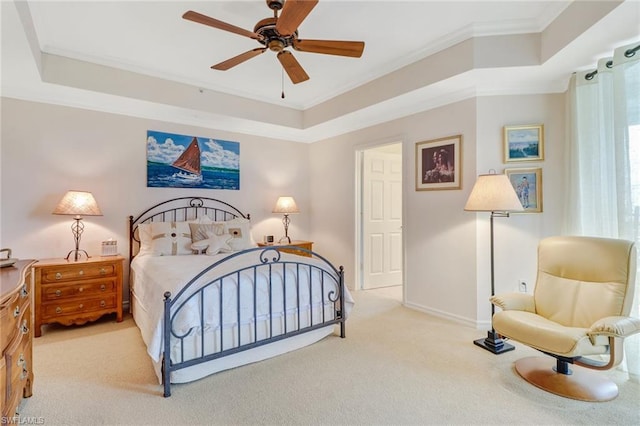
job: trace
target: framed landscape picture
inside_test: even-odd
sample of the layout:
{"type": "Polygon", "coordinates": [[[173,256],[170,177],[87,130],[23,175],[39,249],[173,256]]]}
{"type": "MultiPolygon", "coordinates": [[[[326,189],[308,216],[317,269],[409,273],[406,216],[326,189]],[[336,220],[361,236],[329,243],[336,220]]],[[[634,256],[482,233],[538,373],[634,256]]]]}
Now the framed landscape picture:
{"type": "Polygon", "coordinates": [[[540,125],[504,126],[504,132],[503,136],[504,142],[504,162],[536,161],[540,161],[544,159],[544,127],[541,123],[540,125]]]}
{"type": "Polygon", "coordinates": [[[416,191],[459,189],[461,188],[462,142],[462,134],[453,136],[426,141],[416,143],[416,191]]]}
{"type": "Polygon", "coordinates": [[[240,190],[240,148],[238,142],[220,140],[204,137],[198,137],[190,135],[184,135],[148,130],[147,135],[147,187],[156,187],[240,190]]]}
{"type": "Polygon", "coordinates": [[[542,168],[515,168],[513,169],[505,169],[505,173],[512,185],[524,209],[523,213],[538,213],[543,211],[542,208],[543,195],[542,190],[542,168]]]}

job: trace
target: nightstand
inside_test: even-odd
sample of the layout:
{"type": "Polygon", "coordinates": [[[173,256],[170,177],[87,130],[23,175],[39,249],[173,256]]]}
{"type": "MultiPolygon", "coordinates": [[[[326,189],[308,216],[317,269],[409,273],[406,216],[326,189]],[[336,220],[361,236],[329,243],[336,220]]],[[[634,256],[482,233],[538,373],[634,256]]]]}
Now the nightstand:
{"type": "Polygon", "coordinates": [[[309,241],[296,240],[292,240],[291,243],[276,243],[270,244],[262,243],[258,243],[258,246],[264,248],[268,247],[272,247],[276,248],[280,251],[288,253],[297,254],[303,256],[312,257],[309,253],[304,252],[293,249],[279,248],[282,246],[294,246],[302,248],[307,250],[312,251],[313,242],[309,241]]]}
{"type": "Polygon", "coordinates": [[[90,321],[94,321],[106,314],[116,313],[118,322],[122,321],[123,313],[122,302],[123,266],[124,257],[120,256],[109,256],[101,257],[97,256],[77,261],[61,259],[46,259],[38,261],[33,267],[35,298],[35,337],[41,336],[41,325],[57,322],[64,325],[80,325],[90,321]]]}

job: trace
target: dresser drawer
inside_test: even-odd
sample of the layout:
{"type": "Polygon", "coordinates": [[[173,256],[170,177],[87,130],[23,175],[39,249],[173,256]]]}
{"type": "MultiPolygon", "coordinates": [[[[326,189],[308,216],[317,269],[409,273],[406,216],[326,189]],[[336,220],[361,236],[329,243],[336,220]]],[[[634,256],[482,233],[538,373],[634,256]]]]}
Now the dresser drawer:
{"type": "Polygon", "coordinates": [[[99,311],[105,309],[115,308],[117,306],[116,301],[116,294],[105,294],[104,297],[71,301],[64,301],[44,303],[41,307],[42,311],[43,320],[64,315],[68,315],[86,313],[94,311],[99,311]]]}
{"type": "Polygon", "coordinates": [[[29,298],[27,295],[26,288],[23,287],[20,292],[11,297],[7,303],[0,308],[0,322],[2,325],[2,332],[0,335],[0,347],[5,349],[15,336],[17,332],[19,322],[23,318],[29,318],[29,314],[25,316],[25,312],[28,310],[29,298]]]}
{"type": "Polygon", "coordinates": [[[7,396],[9,401],[21,398],[27,381],[30,377],[31,359],[31,334],[29,330],[25,333],[21,333],[19,337],[15,340],[7,350],[5,354],[6,370],[7,378],[9,381],[9,386],[7,386],[7,396]]]}
{"type": "MultiPolygon", "coordinates": [[[[4,408],[4,404],[7,398],[7,383],[8,385],[7,378],[6,359],[3,355],[0,359],[0,383],[2,384],[0,387],[0,407],[4,408]]],[[[0,408],[0,415],[3,415],[2,411],[0,408]]]]}
{"type": "Polygon", "coordinates": [[[116,276],[116,265],[113,263],[105,263],[101,264],[86,264],[79,267],[57,266],[46,267],[41,270],[41,283],[51,283],[69,281],[75,281],[81,279],[87,279],[105,277],[116,276]]]}
{"type": "Polygon", "coordinates": [[[62,283],[58,284],[47,284],[42,286],[42,302],[47,302],[55,300],[66,299],[76,297],[92,297],[116,292],[116,281],[115,277],[110,279],[95,280],[87,281],[83,281],[79,283],[71,284],[66,284],[62,283]]]}

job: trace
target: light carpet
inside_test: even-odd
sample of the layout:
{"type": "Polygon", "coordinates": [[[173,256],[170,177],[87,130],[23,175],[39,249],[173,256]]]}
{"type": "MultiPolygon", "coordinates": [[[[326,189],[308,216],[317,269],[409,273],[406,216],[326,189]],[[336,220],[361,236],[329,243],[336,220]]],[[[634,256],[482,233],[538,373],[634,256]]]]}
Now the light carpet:
{"type": "Polygon", "coordinates": [[[483,332],[406,308],[386,290],[354,292],[356,305],[348,322],[346,339],[330,336],[311,346],[271,359],[216,374],[192,383],[173,385],[171,398],[163,397],[138,329],[129,315],[119,324],[109,317],[81,327],[46,326],[41,337],[34,340],[34,392],[32,397],[23,401],[20,407],[21,416],[42,421],[47,425],[94,425],[105,424],[158,425],[162,424],[289,425],[398,425],[402,424],[531,425],[577,424],[584,425],[640,425],[640,384],[630,381],[624,373],[616,370],[600,373],[610,376],[620,388],[618,399],[604,403],[589,403],[562,398],[538,389],[521,379],[513,369],[513,362],[519,358],[540,353],[516,343],[516,350],[497,356],[473,345],[472,340],[485,336],[483,332]]]}

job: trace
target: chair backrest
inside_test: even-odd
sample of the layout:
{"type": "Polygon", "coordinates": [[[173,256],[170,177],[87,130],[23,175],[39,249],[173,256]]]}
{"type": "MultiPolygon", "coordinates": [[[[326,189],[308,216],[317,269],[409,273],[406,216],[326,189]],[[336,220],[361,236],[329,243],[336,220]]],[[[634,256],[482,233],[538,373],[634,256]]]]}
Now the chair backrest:
{"type": "Polygon", "coordinates": [[[538,273],[534,296],[536,313],[548,319],[566,326],[587,328],[599,319],[609,316],[626,316],[630,314],[635,286],[636,264],[636,249],[634,243],[626,240],[590,237],[568,236],[570,237],[550,237],[542,240],[538,247],[538,273]]]}

